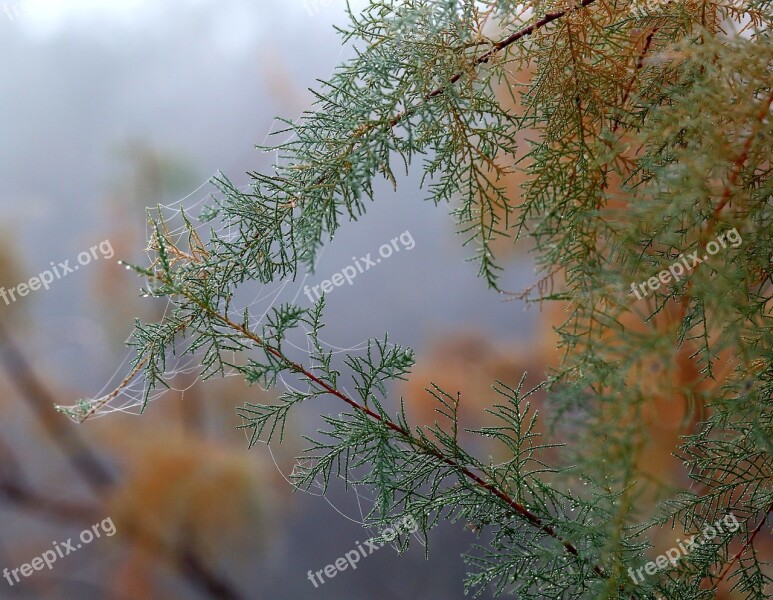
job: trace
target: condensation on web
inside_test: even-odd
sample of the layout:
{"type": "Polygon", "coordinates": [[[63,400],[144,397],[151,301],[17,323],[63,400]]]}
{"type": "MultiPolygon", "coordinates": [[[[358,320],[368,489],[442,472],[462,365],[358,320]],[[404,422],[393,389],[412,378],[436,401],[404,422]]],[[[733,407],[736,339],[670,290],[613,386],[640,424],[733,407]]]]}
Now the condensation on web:
{"type": "MultiPolygon", "coordinates": [[[[181,339],[176,344],[175,352],[167,353],[167,368],[162,377],[167,386],[148,391],[148,385],[143,369],[134,366],[135,350],[130,350],[111,377],[92,398],[80,401],[73,407],[59,407],[61,411],[75,420],[82,421],[85,414],[89,420],[117,413],[139,414],[148,403],[156,401],[169,392],[183,393],[198,383],[198,377],[201,373],[201,353],[189,353],[191,339],[181,339]]],[[[198,235],[206,242],[213,232],[221,240],[230,241],[243,234],[238,228],[226,222],[198,218],[214,197],[206,191],[220,174],[208,180],[190,194],[170,204],[160,205],[150,210],[164,222],[170,243],[185,245],[190,233],[183,217],[183,212],[198,235]]],[[[303,290],[308,274],[295,281],[288,279],[271,286],[255,285],[232,311],[241,321],[245,307],[249,309],[249,326],[252,331],[258,332],[268,312],[281,300],[296,303],[303,290]]],[[[335,505],[330,498],[322,493],[323,481],[315,481],[306,493],[323,498],[335,511],[348,520],[363,526],[375,499],[367,497],[358,485],[346,485],[355,494],[357,514],[353,515],[335,505]]],[[[320,334],[319,343],[334,355],[356,353],[367,348],[366,339],[354,346],[342,347],[327,343],[320,334]]],[[[306,347],[290,340],[283,342],[307,358],[306,364],[313,368],[312,356],[314,352],[311,336],[305,334],[306,347]]],[[[270,445],[261,440],[275,467],[288,484],[294,487],[292,473],[284,473],[270,445]]],[[[292,392],[296,384],[281,375],[278,387],[292,392]]],[[[229,377],[240,375],[234,369],[226,369],[222,376],[229,377]]],[[[155,259],[155,253],[147,247],[148,265],[155,259]]],[[[146,227],[146,239],[151,239],[153,232],[149,221],[146,227]]],[[[173,309],[172,303],[167,300],[164,317],[173,309]]],[[[238,187],[240,191],[248,190],[253,184],[238,187]]],[[[325,253],[323,246],[317,260],[325,253]]],[[[152,298],[153,302],[165,301],[159,298],[152,298]]]]}
{"type": "MultiPolygon", "coordinates": [[[[190,340],[182,339],[177,342],[174,352],[169,351],[167,355],[167,368],[162,378],[170,387],[147,392],[147,382],[141,369],[132,370],[132,362],[135,352],[130,350],[114,374],[92,398],[80,401],[76,407],[64,407],[63,412],[81,421],[83,413],[88,413],[88,418],[96,418],[117,412],[138,414],[146,404],[156,400],[169,391],[183,392],[191,387],[190,378],[182,378],[178,376],[200,373],[200,354],[190,354],[190,340]],[[185,381],[185,387],[175,387],[175,383],[185,381]]],[[[208,206],[213,196],[203,190],[213,185],[216,175],[187,196],[170,204],[160,205],[150,210],[162,220],[166,227],[164,234],[172,244],[184,246],[190,233],[183,218],[183,210],[195,232],[205,241],[212,231],[221,240],[231,240],[243,234],[228,222],[199,220],[197,216],[208,206]]],[[[242,286],[239,307],[230,309],[240,322],[246,308],[250,310],[249,328],[256,332],[270,311],[281,300],[296,303],[301,294],[307,274],[294,282],[289,279],[270,285],[242,286]]],[[[351,347],[338,347],[327,343],[320,337],[320,343],[335,354],[360,351],[367,346],[367,341],[351,347]]],[[[310,357],[313,350],[309,339],[308,346],[302,347],[298,344],[287,341],[288,346],[310,357]]],[[[163,317],[167,316],[175,307],[167,299],[163,317]]],[[[155,258],[155,252],[147,247],[146,252],[149,265],[155,258]]],[[[146,239],[150,239],[153,233],[150,222],[146,226],[146,239]]],[[[225,369],[224,377],[239,375],[232,369],[225,369]]],[[[252,184],[239,187],[240,192],[249,189],[252,184]]],[[[165,301],[159,298],[151,298],[155,302],[165,301]]],[[[283,385],[289,389],[290,383],[283,381],[283,385]]],[[[126,264],[127,271],[133,269],[126,264]]]]}

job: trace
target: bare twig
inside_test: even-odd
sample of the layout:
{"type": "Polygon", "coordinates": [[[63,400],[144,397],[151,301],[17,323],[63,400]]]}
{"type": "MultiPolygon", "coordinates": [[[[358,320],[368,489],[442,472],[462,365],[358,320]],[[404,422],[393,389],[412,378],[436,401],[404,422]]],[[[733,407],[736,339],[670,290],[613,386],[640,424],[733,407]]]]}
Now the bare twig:
{"type": "MultiPolygon", "coordinates": [[[[32,409],[38,420],[78,473],[99,495],[116,485],[117,481],[77,432],[76,428],[54,409],[56,402],[17,348],[0,321],[0,359],[9,377],[32,409]]],[[[91,525],[99,518],[97,507],[54,500],[33,490],[26,482],[19,462],[9,447],[0,439],[0,492],[9,502],[46,517],[82,524],[91,525]]],[[[187,580],[213,598],[228,600],[239,600],[243,597],[228,580],[211,570],[193,550],[181,547],[164,550],[170,561],[187,580]]],[[[136,534],[132,539],[141,543],[136,534]]]]}
{"type": "Polygon", "coordinates": [[[101,492],[115,481],[107,466],[92,451],[76,431],[74,426],[59,415],[54,408],[56,401],[39,379],[0,321],[0,361],[5,368],[6,374],[34,413],[38,421],[56,444],[73,467],[96,492],[101,492]]]}

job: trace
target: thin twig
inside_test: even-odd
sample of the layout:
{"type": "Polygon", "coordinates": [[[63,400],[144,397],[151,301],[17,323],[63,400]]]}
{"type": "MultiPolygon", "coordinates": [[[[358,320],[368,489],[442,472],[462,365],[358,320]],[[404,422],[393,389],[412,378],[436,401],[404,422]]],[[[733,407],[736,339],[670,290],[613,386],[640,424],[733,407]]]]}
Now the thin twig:
{"type": "MultiPolygon", "coordinates": [[[[710,220],[700,237],[701,254],[704,253],[710,237],[714,232],[719,221],[720,214],[732,198],[732,194],[751,151],[752,145],[758,134],[766,115],[768,115],[773,101],[773,91],[771,91],[766,101],[762,102],[756,115],[754,125],[751,132],[745,141],[742,150],[734,161],[720,200],[714,209],[710,220]]],[[[691,292],[695,274],[703,263],[698,263],[695,267],[685,286],[684,295],[682,299],[680,310],[680,321],[684,320],[691,298],[691,292]]]]}
{"type": "Polygon", "coordinates": [[[75,521],[79,523],[91,525],[98,517],[97,507],[84,504],[50,498],[34,491],[25,478],[19,459],[8,444],[0,437],[0,495],[4,496],[8,502],[40,515],[60,521],[75,521]]]}
{"type": "MultiPolygon", "coordinates": [[[[343,401],[359,412],[380,423],[400,435],[410,444],[419,448],[423,452],[436,458],[464,475],[481,488],[491,493],[508,505],[516,514],[562,544],[566,551],[575,556],[580,557],[578,550],[572,543],[561,537],[551,525],[544,523],[542,519],[493,484],[486,481],[467,467],[447,457],[416,439],[411,432],[354,400],[315,375],[300,364],[293,361],[276,348],[268,344],[259,336],[209,307],[196,298],[181,291],[180,293],[199,306],[211,316],[252,341],[261,348],[279,360],[294,372],[303,376],[327,392],[343,401]]],[[[593,571],[602,578],[609,577],[599,565],[593,565],[593,571]]]]}
{"type": "Polygon", "coordinates": [[[766,521],[771,512],[773,512],[773,504],[771,504],[765,514],[742,547],[729,563],[727,563],[712,586],[712,590],[716,588],[725,578],[729,573],[733,566],[752,544],[757,535],[766,521]]]}
{"type": "MultiPolygon", "coordinates": [[[[0,321],[0,358],[5,365],[7,373],[20,392],[26,399],[40,422],[77,472],[99,494],[117,485],[117,481],[104,464],[79,435],[75,427],[54,410],[55,399],[40,381],[32,368],[14,344],[0,321]]],[[[0,473],[0,492],[8,501],[45,516],[91,525],[98,517],[96,508],[52,499],[33,490],[24,479],[20,464],[10,449],[0,440],[0,473]]],[[[239,600],[243,597],[229,581],[211,570],[193,550],[186,548],[166,549],[172,563],[191,584],[220,600],[239,600]]]]}
{"type": "MultiPolygon", "coordinates": [[[[476,67],[489,62],[496,54],[519,40],[532,34],[543,27],[561,18],[572,11],[592,4],[596,0],[583,0],[578,6],[570,9],[548,13],[543,17],[530,25],[519,30],[494,44],[492,48],[474,60],[471,66],[476,67]]],[[[453,75],[446,84],[435,89],[425,95],[423,99],[425,102],[443,94],[464,76],[467,71],[460,71],[453,75]]],[[[400,113],[389,121],[389,128],[393,127],[415,112],[418,107],[412,108],[400,113]]]]}
{"type": "Polygon", "coordinates": [[[54,408],[56,400],[39,380],[37,376],[0,321],[0,359],[10,380],[25,399],[39,422],[73,467],[92,488],[99,493],[114,483],[114,478],[110,471],[90,448],[76,431],[74,427],[59,415],[54,408]]]}

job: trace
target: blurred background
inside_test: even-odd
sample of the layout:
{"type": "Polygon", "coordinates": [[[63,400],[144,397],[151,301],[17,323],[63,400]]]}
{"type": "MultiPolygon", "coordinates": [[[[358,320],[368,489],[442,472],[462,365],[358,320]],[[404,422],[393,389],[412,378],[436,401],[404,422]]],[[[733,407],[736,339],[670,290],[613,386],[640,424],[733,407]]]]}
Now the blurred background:
{"type": "MultiPolygon", "coordinates": [[[[0,0],[0,285],[9,289],[58,264],[108,239],[115,256],[102,256],[52,284],[0,307],[0,568],[13,569],[110,516],[117,530],[12,586],[0,578],[0,598],[232,598],[269,599],[462,598],[464,566],[461,555],[476,539],[464,524],[442,526],[431,534],[429,561],[417,540],[402,558],[387,546],[317,588],[306,578],[376,533],[359,525],[369,499],[335,486],[328,498],[292,490],[285,478],[302,446],[301,435],[315,430],[319,414],[299,415],[283,446],[249,448],[235,411],[246,401],[271,400],[265,393],[234,378],[195,384],[195,373],[181,373],[168,393],[151,404],[143,415],[117,412],[78,426],[54,412],[52,406],[98,395],[128,374],[126,341],[135,318],[157,320],[165,306],[141,297],[141,281],[117,263],[118,258],[143,263],[147,238],[145,209],[159,204],[200,208],[214,188],[206,182],[220,170],[240,187],[250,182],[245,172],[269,168],[273,157],[253,148],[268,141],[275,115],[296,119],[311,104],[310,88],[348,54],[331,25],[346,21],[344,0],[172,0],[161,2],[138,0],[0,0]]],[[[527,349],[536,314],[487,290],[458,240],[447,210],[425,203],[414,176],[401,181],[397,194],[386,184],[365,220],[344,230],[325,249],[316,273],[285,291],[307,305],[301,285],[314,285],[408,230],[415,243],[329,296],[326,342],[345,350],[388,331],[392,341],[415,347],[420,357],[416,377],[403,390],[416,420],[435,420],[425,388],[431,380],[463,391],[471,427],[484,403],[494,401],[488,388],[496,376],[513,383],[537,357],[527,349]]],[[[518,290],[534,278],[525,260],[510,267],[505,280],[518,290]]],[[[332,403],[319,411],[341,409],[332,403]]]]}
{"type": "MultiPolygon", "coordinates": [[[[195,369],[181,369],[171,389],[144,411],[115,412],[77,427],[52,408],[105,393],[129,373],[126,341],[135,318],[158,320],[166,306],[141,295],[142,282],[116,262],[120,259],[145,264],[146,207],[190,208],[194,217],[215,190],[207,181],[222,170],[237,187],[249,184],[248,171],[268,170],[274,157],[253,148],[268,141],[276,115],[295,120],[312,104],[309,89],[349,54],[331,25],[346,23],[344,0],[109,0],[0,0],[0,286],[9,289],[52,267],[108,241],[110,249],[50,286],[0,304],[0,568],[13,569],[109,517],[117,529],[12,586],[0,578],[0,598],[362,599],[463,599],[464,553],[476,540],[474,524],[444,524],[431,533],[428,561],[418,540],[402,558],[387,546],[315,589],[306,574],[326,567],[375,533],[359,525],[370,500],[336,483],[328,496],[294,491],[286,479],[303,444],[302,436],[316,431],[320,413],[341,411],[334,402],[319,402],[318,412],[297,414],[282,446],[249,448],[235,410],[246,402],[271,401],[269,395],[234,378],[197,383],[195,369]]],[[[483,409],[498,400],[489,388],[496,378],[515,386],[525,370],[534,384],[557,359],[553,326],[561,322],[563,307],[541,311],[485,288],[458,237],[447,208],[426,203],[415,173],[400,180],[397,192],[383,184],[366,218],[344,229],[325,248],[315,273],[283,286],[279,295],[253,290],[262,303],[288,298],[308,306],[303,286],[313,286],[403,234],[414,242],[329,295],[324,342],[341,350],[361,348],[364,340],[389,332],[390,341],[414,347],[418,362],[412,379],[398,390],[415,422],[432,423],[434,406],[424,389],[432,382],[461,395],[463,426],[483,425],[483,409]]],[[[643,460],[652,477],[680,480],[670,453],[684,415],[666,405],[657,416],[652,448],[643,460]]],[[[537,282],[530,255],[500,243],[504,289],[519,291],[537,282]]],[[[498,451],[477,442],[476,451],[483,457],[498,451]]],[[[673,531],[661,543],[672,545],[673,531]]]]}

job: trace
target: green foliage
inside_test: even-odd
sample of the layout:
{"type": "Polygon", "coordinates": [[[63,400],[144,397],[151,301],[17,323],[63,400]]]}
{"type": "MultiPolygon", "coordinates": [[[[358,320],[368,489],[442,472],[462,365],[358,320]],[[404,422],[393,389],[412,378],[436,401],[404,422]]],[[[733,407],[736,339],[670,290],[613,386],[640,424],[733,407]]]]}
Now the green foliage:
{"type": "MultiPolygon", "coordinates": [[[[314,110],[279,133],[289,141],[270,148],[279,158],[272,174],[253,173],[251,190],[239,191],[224,176],[217,179],[219,194],[200,221],[216,223],[205,243],[185,215],[186,249],[157,217],[151,245],[156,260],[137,271],[148,280],[148,294],[170,299],[175,307],[160,324],[138,324],[132,342],[149,391],[162,385],[171,352],[201,356],[203,378],[235,369],[248,381],[272,388],[292,380],[273,405],[247,403],[239,412],[253,441],[281,441],[289,414],[315,398],[332,395],[347,411],[328,416],[294,472],[301,488],[342,474],[350,485],[366,488],[377,498],[368,523],[386,525],[399,516],[412,515],[425,535],[441,518],[472,523],[482,541],[469,558],[468,591],[490,588],[520,598],[713,598],[721,579],[732,582],[741,597],[761,600],[771,596],[771,572],[752,544],[773,504],[771,481],[773,437],[773,329],[771,323],[773,208],[771,193],[773,44],[770,1],[531,2],[452,0],[375,0],[340,33],[357,53],[320,86],[314,110]],[[429,199],[452,208],[466,243],[474,247],[481,275],[495,289],[499,270],[490,243],[500,237],[533,239],[537,263],[558,290],[541,298],[569,300],[567,319],[558,329],[565,358],[546,383],[553,422],[572,420],[572,428],[555,427],[550,434],[571,442],[558,450],[535,432],[536,415],[520,386],[494,385],[502,403],[491,411],[500,424],[473,433],[501,444],[511,458],[500,464],[484,463],[459,444],[458,397],[433,387],[442,423],[426,428],[411,426],[405,411],[388,403],[392,383],[410,375],[413,352],[377,339],[338,366],[319,339],[325,301],[310,309],[277,306],[256,329],[230,302],[244,281],[273,282],[313,266],[319,248],[346,221],[359,219],[373,200],[376,177],[395,182],[394,166],[421,169],[429,199]],[[645,416],[653,395],[699,407],[679,452],[694,484],[679,491],[643,477],[639,460],[650,434],[645,416]],[[635,587],[626,570],[643,562],[651,534],[668,526],[693,532],[732,510],[744,525],[635,587]],[[743,245],[726,248],[677,281],[638,301],[629,292],[630,283],[646,280],[733,227],[743,236],[743,245]],[[640,369],[650,357],[693,366],[697,374],[660,389],[640,369]],[[285,340],[305,335],[312,351],[303,364],[285,340]],[[660,501],[659,514],[650,518],[634,500],[640,495],[660,501]],[[505,176],[518,172],[526,178],[519,195],[505,186],[505,176]],[[501,91],[521,100],[524,110],[515,113],[501,91]],[[549,465],[548,447],[560,458],[549,465]],[[353,381],[353,396],[342,390],[353,381]]],[[[68,413],[83,419],[99,408],[82,403],[68,413]]]]}

